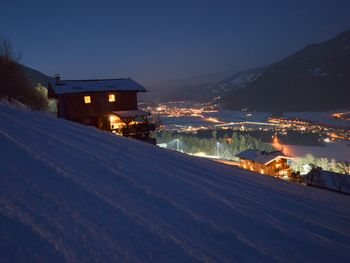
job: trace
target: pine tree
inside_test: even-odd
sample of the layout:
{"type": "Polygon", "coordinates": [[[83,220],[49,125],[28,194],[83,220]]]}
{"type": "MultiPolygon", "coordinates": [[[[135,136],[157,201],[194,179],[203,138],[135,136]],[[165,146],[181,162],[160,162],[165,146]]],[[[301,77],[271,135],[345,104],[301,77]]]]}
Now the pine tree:
{"type": "Polygon", "coordinates": [[[344,162],[341,162],[337,163],[337,172],[345,174],[349,174],[350,176],[350,163],[344,162]]]}
{"type": "Polygon", "coordinates": [[[335,172],[337,172],[337,167],[338,169],[337,164],[337,163],[335,159],[331,159],[330,164],[330,171],[335,172]]]}
{"type": "Polygon", "coordinates": [[[303,172],[303,167],[305,163],[303,159],[304,158],[295,158],[292,163],[291,166],[292,170],[295,172],[303,172]]]}
{"type": "Polygon", "coordinates": [[[212,138],[215,139],[217,138],[217,132],[218,131],[214,130],[212,132],[212,138]]]}
{"type": "Polygon", "coordinates": [[[309,153],[305,155],[304,159],[305,163],[312,164],[316,165],[316,161],[314,156],[311,154],[309,153]]]}
{"type": "Polygon", "coordinates": [[[330,169],[330,163],[328,159],[326,158],[321,158],[316,160],[316,164],[317,166],[323,168],[321,169],[325,170],[329,171],[330,169]]]}

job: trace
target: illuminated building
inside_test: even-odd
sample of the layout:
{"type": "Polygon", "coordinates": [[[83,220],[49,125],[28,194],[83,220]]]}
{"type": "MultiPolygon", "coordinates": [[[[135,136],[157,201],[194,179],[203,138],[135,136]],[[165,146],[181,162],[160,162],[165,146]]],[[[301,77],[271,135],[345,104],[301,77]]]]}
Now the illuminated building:
{"type": "Polygon", "coordinates": [[[260,151],[253,149],[248,149],[242,152],[241,152],[236,155],[240,160],[240,167],[246,169],[248,168],[250,170],[258,173],[276,176],[289,176],[291,173],[290,162],[293,158],[286,156],[282,152],[278,151],[270,152],[260,151]]]}
{"type": "Polygon", "coordinates": [[[146,91],[144,87],[130,78],[118,79],[77,80],[63,80],[57,75],[54,80],[48,84],[48,97],[57,100],[58,117],[63,118],[83,124],[92,126],[124,136],[128,136],[150,142],[155,144],[154,139],[149,138],[150,131],[154,130],[154,125],[148,122],[149,113],[138,109],[137,104],[137,93],[146,91]]]}

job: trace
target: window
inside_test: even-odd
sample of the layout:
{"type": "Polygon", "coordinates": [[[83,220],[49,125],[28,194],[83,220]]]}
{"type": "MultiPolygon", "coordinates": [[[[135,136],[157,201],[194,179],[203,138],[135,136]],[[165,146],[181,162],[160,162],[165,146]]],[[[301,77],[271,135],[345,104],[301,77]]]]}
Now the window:
{"type": "Polygon", "coordinates": [[[108,101],[111,102],[115,102],[115,94],[109,94],[108,97],[108,101]]]}
{"type": "Polygon", "coordinates": [[[89,96],[84,96],[84,103],[86,104],[90,104],[91,102],[91,97],[89,96]]]}

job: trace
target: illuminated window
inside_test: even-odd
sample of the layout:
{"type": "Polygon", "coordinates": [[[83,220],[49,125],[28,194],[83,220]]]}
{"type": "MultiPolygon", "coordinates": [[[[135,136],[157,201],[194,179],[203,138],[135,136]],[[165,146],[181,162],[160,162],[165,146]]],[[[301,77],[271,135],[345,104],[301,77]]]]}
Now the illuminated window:
{"type": "Polygon", "coordinates": [[[109,102],[115,102],[115,94],[109,94],[108,97],[109,102]]]}
{"type": "Polygon", "coordinates": [[[86,104],[90,104],[91,102],[91,97],[89,96],[84,96],[84,103],[86,104]]]}

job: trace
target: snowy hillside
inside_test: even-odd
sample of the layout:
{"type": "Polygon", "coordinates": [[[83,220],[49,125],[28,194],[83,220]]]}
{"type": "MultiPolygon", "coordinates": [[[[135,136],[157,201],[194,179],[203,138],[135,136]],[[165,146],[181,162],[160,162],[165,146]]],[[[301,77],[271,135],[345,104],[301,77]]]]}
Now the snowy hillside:
{"type": "Polygon", "coordinates": [[[226,92],[231,92],[244,88],[250,83],[256,80],[267,70],[269,66],[263,66],[265,67],[261,67],[243,71],[236,73],[229,77],[221,81],[216,85],[218,89],[214,89],[212,93],[220,93],[220,96],[224,96],[226,92]]]}
{"type": "Polygon", "coordinates": [[[146,144],[52,117],[44,113],[35,113],[0,104],[0,262],[220,262],[347,262],[350,257],[350,197],[293,184],[262,175],[254,174],[229,166],[169,151],[146,144]]]}

